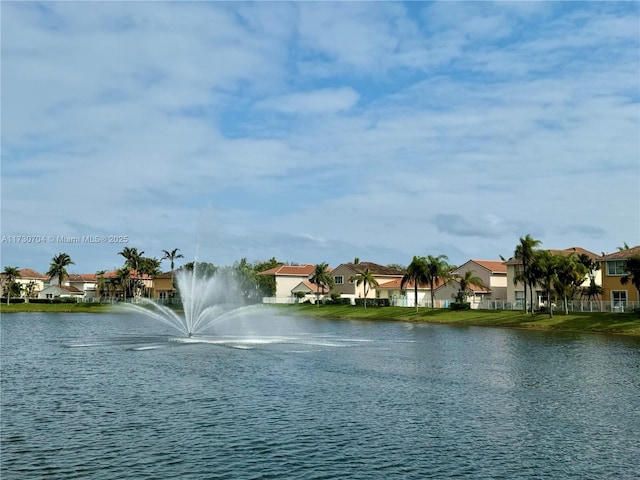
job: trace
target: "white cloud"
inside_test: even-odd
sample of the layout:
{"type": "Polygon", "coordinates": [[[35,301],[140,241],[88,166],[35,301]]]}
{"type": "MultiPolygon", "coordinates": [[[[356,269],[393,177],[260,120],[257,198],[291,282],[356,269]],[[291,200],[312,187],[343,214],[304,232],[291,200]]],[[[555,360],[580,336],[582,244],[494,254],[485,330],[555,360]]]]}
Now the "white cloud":
{"type": "Polygon", "coordinates": [[[327,89],[323,89],[307,92],[301,92],[288,94],[270,98],[259,103],[258,107],[270,109],[289,114],[332,114],[347,111],[353,108],[357,102],[359,97],[358,93],[348,86],[343,88],[327,89]]]}

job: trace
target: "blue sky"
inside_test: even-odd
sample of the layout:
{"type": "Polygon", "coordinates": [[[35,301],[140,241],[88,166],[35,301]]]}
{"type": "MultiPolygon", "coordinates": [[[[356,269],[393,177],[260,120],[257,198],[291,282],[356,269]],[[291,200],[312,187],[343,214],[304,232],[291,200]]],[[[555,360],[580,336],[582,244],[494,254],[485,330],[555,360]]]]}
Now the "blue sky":
{"type": "Polygon", "coordinates": [[[530,233],[548,249],[581,246],[597,253],[640,243],[640,8],[639,2],[260,2],[256,3],[194,2],[2,2],[2,265],[46,271],[52,256],[65,251],[76,262],[70,271],[87,273],[121,266],[123,259],[116,253],[128,245],[160,258],[162,249],[180,248],[184,256],[226,266],[243,257],[253,262],[273,257],[286,262],[338,264],[354,260],[408,264],[413,255],[446,254],[452,263],[511,256],[519,237],[530,233]],[[52,237],[127,235],[128,243],[61,244],[52,237]],[[15,235],[47,236],[41,243],[15,243],[15,235]]]}

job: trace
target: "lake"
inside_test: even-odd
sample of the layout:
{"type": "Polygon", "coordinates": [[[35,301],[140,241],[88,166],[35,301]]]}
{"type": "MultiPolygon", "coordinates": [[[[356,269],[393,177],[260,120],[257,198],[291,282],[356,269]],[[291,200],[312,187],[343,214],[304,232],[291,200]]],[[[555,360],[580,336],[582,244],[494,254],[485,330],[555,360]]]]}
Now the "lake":
{"type": "Polygon", "coordinates": [[[28,314],[3,314],[1,320],[1,478],[8,479],[376,479],[470,478],[475,479],[637,479],[640,471],[640,338],[587,334],[567,334],[474,327],[286,318],[260,313],[219,325],[207,336],[188,339],[153,320],[131,314],[28,314]]]}

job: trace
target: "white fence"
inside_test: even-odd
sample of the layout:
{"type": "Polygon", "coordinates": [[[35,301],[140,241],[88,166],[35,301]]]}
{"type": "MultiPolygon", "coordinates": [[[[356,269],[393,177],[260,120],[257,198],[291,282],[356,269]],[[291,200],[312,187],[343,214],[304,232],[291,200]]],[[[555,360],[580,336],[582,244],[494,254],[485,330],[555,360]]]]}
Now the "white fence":
{"type": "MultiPolygon", "coordinates": [[[[581,312],[630,313],[640,309],[640,302],[627,302],[595,301],[569,300],[567,306],[568,312],[581,312]]],[[[524,306],[522,302],[510,302],[503,300],[481,302],[478,308],[492,310],[523,310],[524,306]]],[[[554,312],[565,312],[565,307],[564,302],[552,303],[552,308],[554,312]]],[[[536,304],[534,308],[539,308],[536,304]]]]}

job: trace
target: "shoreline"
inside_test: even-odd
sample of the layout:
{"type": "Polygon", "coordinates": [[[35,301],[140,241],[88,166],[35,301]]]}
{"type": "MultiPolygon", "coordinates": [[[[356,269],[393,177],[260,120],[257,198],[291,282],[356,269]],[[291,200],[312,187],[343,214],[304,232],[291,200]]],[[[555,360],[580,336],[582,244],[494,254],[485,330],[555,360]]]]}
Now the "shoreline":
{"type": "MultiPolygon", "coordinates": [[[[454,311],[446,309],[438,309],[420,308],[418,312],[412,307],[369,307],[333,305],[292,304],[294,305],[265,305],[265,308],[273,308],[285,315],[315,317],[339,320],[381,321],[487,327],[509,328],[561,332],[576,332],[640,336],[640,316],[636,313],[571,313],[567,315],[563,313],[555,313],[552,319],[545,313],[539,313],[532,316],[519,311],[470,310],[462,311],[454,311]]],[[[69,303],[51,304],[17,303],[15,304],[0,304],[0,314],[21,313],[116,313],[118,304],[92,303],[69,303]]]]}

